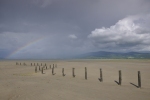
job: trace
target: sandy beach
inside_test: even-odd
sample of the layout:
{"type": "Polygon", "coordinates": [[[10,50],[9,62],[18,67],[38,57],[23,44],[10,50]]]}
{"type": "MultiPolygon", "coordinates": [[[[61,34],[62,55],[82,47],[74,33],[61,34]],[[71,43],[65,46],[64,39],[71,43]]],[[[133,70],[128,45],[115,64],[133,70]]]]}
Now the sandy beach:
{"type": "Polygon", "coordinates": [[[138,60],[126,59],[127,60],[120,59],[122,60],[117,59],[113,60],[98,59],[92,60],[88,59],[86,60],[1,60],[0,63],[0,100],[150,100],[150,60],[138,60]],[[47,69],[45,69],[43,75],[39,69],[38,65],[37,73],[35,73],[35,68],[34,63],[42,66],[45,64],[47,65],[47,69]],[[122,73],[122,82],[121,86],[117,84],[119,78],[118,73],[120,69],[122,73]],[[137,88],[138,84],[138,71],[142,72],[141,73],[141,88],[137,88]],[[98,78],[100,77],[100,68],[102,69],[103,77],[103,82],[100,82],[98,78]],[[55,75],[52,75],[52,69],[49,68],[53,66],[53,64],[57,64],[57,68],[54,68],[55,75]],[[75,77],[72,77],[72,68],[75,68],[75,77]],[[85,78],[85,66],[87,69],[87,81],[85,78]],[[65,76],[62,76],[62,68],[64,68],[64,72],[65,76]],[[22,64],[25,62],[26,66],[22,64]],[[18,62],[18,65],[15,63],[18,62]],[[32,67],[31,65],[32,62],[32,67]]]}

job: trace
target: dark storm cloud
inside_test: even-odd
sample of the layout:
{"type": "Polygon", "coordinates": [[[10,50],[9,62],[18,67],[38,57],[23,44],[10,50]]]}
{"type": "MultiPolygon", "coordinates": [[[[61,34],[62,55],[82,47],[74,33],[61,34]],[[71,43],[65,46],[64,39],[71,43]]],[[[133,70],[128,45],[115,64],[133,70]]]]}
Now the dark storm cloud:
{"type": "Polygon", "coordinates": [[[3,12],[1,20],[7,23],[15,28],[14,24],[18,26],[24,22],[29,22],[33,24],[44,24],[49,25],[53,26],[53,24],[51,25],[51,21],[56,21],[62,23],[69,23],[73,25],[84,28],[83,32],[84,31],[88,30],[86,31],[88,32],[92,30],[96,27],[106,26],[108,27],[113,24],[115,24],[118,20],[123,18],[129,15],[140,13],[144,13],[148,12],[148,6],[149,6],[147,2],[145,3],[141,1],[143,0],[125,0],[127,1],[121,0],[111,0],[111,3],[110,0],[11,0],[13,1],[4,0],[5,3],[2,3],[1,6],[3,12]],[[51,2],[44,6],[46,7],[41,7],[42,3],[43,4],[48,1],[50,1],[51,2]]]}
{"type": "MultiPolygon", "coordinates": [[[[149,0],[88,0],[1,0],[0,3],[0,49],[4,49],[1,52],[1,55],[5,49],[10,54],[17,49],[41,37],[46,37],[46,39],[42,41],[37,44],[34,44],[34,49],[32,46],[24,49],[23,51],[13,55],[12,58],[21,58],[24,56],[25,58],[36,57],[40,57],[42,56],[48,58],[49,56],[58,57],[66,55],[70,55],[82,53],[91,51],[95,51],[104,49],[111,50],[116,47],[120,50],[125,49],[127,52],[131,46],[135,49],[136,47],[140,50],[141,46],[145,50],[149,50],[148,37],[150,37],[143,34],[150,31],[146,28],[150,26],[146,21],[150,20],[145,18],[145,22],[141,21],[143,17],[139,20],[135,20],[134,23],[136,25],[141,24],[140,28],[136,29],[136,35],[130,34],[128,38],[137,38],[132,43],[132,39],[128,42],[124,40],[127,38],[121,31],[121,35],[111,32],[106,28],[110,28],[110,26],[116,26],[119,20],[123,21],[124,18],[130,20],[129,15],[134,16],[140,16],[140,14],[144,16],[148,16],[150,9],[150,4],[149,0]],[[106,33],[99,32],[100,28],[106,31],[106,33]],[[140,38],[138,34],[142,34],[143,37],[144,38],[140,38]],[[116,38],[122,38],[122,43],[116,38]],[[117,40],[118,44],[111,43],[117,40]],[[122,49],[123,45],[127,48],[123,48],[122,49]],[[105,29],[101,28],[105,26],[105,29]],[[40,46],[42,49],[39,48],[39,44],[40,46]],[[95,34],[99,34],[96,36],[95,34]]],[[[118,32],[116,27],[113,31],[118,32]]]]}

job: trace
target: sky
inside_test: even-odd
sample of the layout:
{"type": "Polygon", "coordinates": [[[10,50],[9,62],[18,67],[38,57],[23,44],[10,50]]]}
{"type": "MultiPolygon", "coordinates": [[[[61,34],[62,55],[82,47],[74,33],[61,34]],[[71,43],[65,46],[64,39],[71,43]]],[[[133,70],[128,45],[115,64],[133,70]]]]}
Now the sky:
{"type": "Polygon", "coordinates": [[[0,0],[0,58],[3,59],[48,59],[53,58],[53,59],[69,57],[86,53],[91,52],[101,51],[120,52],[150,52],[150,0],[0,0]]]}

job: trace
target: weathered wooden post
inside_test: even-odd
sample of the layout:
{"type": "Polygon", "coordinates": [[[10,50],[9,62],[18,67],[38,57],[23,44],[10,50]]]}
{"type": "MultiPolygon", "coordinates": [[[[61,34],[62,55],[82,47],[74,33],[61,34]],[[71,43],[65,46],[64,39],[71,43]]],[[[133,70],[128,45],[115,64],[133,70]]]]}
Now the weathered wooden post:
{"type": "Polygon", "coordinates": [[[32,67],[32,62],[31,65],[32,67]]]}
{"type": "Polygon", "coordinates": [[[103,82],[102,70],[100,67],[100,82],[103,82]]]}
{"type": "Polygon", "coordinates": [[[39,65],[39,69],[40,71],[40,67],[39,65]]]}
{"type": "Polygon", "coordinates": [[[41,65],[42,67],[42,62],[41,65]]]}
{"type": "Polygon", "coordinates": [[[64,68],[62,68],[62,76],[65,76],[64,72],[64,68]]]}
{"type": "Polygon", "coordinates": [[[35,67],[35,62],[34,65],[35,67]]]}
{"type": "Polygon", "coordinates": [[[85,78],[87,81],[87,68],[85,66],[85,78]]]}
{"type": "Polygon", "coordinates": [[[64,76],[64,68],[62,68],[62,76],[64,76]]]}
{"type": "Polygon", "coordinates": [[[37,65],[35,68],[35,73],[37,73],[37,65]]]}
{"type": "Polygon", "coordinates": [[[41,72],[43,75],[43,66],[41,72]]]}
{"type": "Polygon", "coordinates": [[[75,71],[74,73],[75,68],[72,68],[72,76],[75,77],[75,71]]]}
{"type": "Polygon", "coordinates": [[[122,81],[122,77],[121,70],[119,70],[119,85],[121,85],[122,81]]]}
{"type": "Polygon", "coordinates": [[[52,68],[52,76],[54,72],[54,68],[52,68]]]}
{"type": "Polygon", "coordinates": [[[17,61],[16,64],[17,65],[18,65],[17,61]]]}
{"type": "Polygon", "coordinates": [[[46,68],[47,70],[47,65],[46,68]]]}
{"type": "Polygon", "coordinates": [[[52,75],[55,75],[54,70],[54,66],[52,69],[52,75]]]}
{"type": "Polygon", "coordinates": [[[20,64],[21,66],[21,63],[20,64]]]}
{"type": "Polygon", "coordinates": [[[138,88],[141,88],[141,75],[139,70],[138,73],[138,88]]]}

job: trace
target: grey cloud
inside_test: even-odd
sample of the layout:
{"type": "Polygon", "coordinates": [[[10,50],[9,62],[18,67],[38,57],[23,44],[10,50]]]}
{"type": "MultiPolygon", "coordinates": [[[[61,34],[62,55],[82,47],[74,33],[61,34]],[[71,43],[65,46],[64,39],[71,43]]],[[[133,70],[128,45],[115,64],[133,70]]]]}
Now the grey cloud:
{"type": "Polygon", "coordinates": [[[4,53],[4,50],[7,51],[3,56],[8,55],[17,49],[41,37],[47,37],[43,41],[36,43],[32,46],[24,49],[11,57],[14,58],[22,58],[20,57],[28,58],[33,57],[31,58],[42,57],[56,57],[70,55],[74,55],[83,53],[88,52],[102,50],[110,50],[114,49],[121,50],[121,49],[125,50],[129,50],[128,46],[133,50],[137,49],[142,50],[141,48],[143,45],[143,50],[149,50],[149,17],[144,15],[150,12],[150,2],[147,0],[86,0],[0,0],[0,48],[1,50],[0,54],[4,53]],[[126,35],[123,33],[127,33],[127,28],[123,31],[115,30],[123,27],[127,27],[123,24],[121,22],[126,21],[126,19],[129,23],[130,20],[138,27],[135,29],[130,28],[135,32],[128,32],[133,33],[137,33],[135,34],[126,35]],[[137,14],[144,14],[142,15],[146,17],[137,17],[138,20],[134,20],[130,17],[125,16],[131,15],[135,15],[137,14]],[[100,29],[105,31],[106,34],[99,34],[100,29]],[[75,39],[68,38],[69,34],[70,35],[75,35],[69,37],[78,37],[75,39]],[[116,25],[115,23],[122,18],[120,25],[119,22],[116,25]],[[116,28],[112,29],[114,25],[116,28]],[[111,28],[105,28],[109,26],[111,28]],[[91,33],[92,30],[94,30],[92,34],[91,33]],[[120,33],[115,34],[117,32],[121,32],[120,33]],[[89,35],[89,38],[86,37],[89,35]],[[128,41],[125,40],[128,39],[128,41]]]}
{"type": "Polygon", "coordinates": [[[140,51],[144,50],[149,51],[150,45],[150,30],[142,31],[149,28],[150,22],[150,16],[149,14],[147,15],[142,15],[130,16],[118,21],[117,23],[109,28],[105,28],[105,27],[99,29],[95,29],[88,37],[89,38],[93,41],[94,45],[103,45],[105,46],[100,48],[104,49],[108,49],[111,48],[113,51],[116,47],[118,50],[116,51],[120,51],[124,48],[128,51],[140,51]]]}
{"type": "Polygon", "coordinates": [[[41,37],[41,35],[39,34],[34,35],[36,34],[34,33],[30,33],[26,34],[22,33],[6,32],[4,32],[0,34],[0,38],[1,42],[0,41],[1,48],[6,49],[11,49],[9,48],[13,49],[25,44],[34,40],[36,40],[36,39],[41,37]]]}
{"type": "Polygon", "coordinates": [[[73,34],[70,34],[68,37],[72,39],[77,39],[77,36],[73,34]]]}
{"type": "Polygon", "coordinates": [[[33,4],[38,6],[44,8],[52,4],[52,0],[31,0],[31,1],[33,4]]]}
{"type": "Polygon", "coordinates": [[[36,43],[31,44],[31,45],[24,48],[20,50],[16,53],[10,56],[9,58],[13,59],[18,58],[23,58],[21,59],[30,58],[35,58],[39,59],[37,57],[48,59],[49,58],[60,58],[72,56],[78,54],[76,53],[80,51],[80,48],[78,47],[80,43],[79,40],[77,43],[75,38],[75,42],[73,38],[73,40],[68,38],[68,36],[62,36],[62,37],[57,39],[56,37],[59,35],[51,36],[52,35],[47,35],[44,39],[36,43]]]}
{"type": "Polygon", "coordinates": [[[14,0],[13,2],[9,1],[10,2],[4,0],[5,3],[2,5],[1,14],[2,15],[1,22],[6,24],[6,20],[8,20],[7,26],[11,23],[13,24],[11,26],[15,25],[22,20],[27,21],[33,23],[42,24],[51,23],[51,21],[62,21],[62,20],[66,23],[73,24],[79,27],[82,27],[83,31],[88,34],[88,33],[96,27],[106,26],[107,27],[113,24],[120,19],[128,15],[131,15],[139,13],[145,13],[149,11],[148,8],[150,8],[147,2],[145,3],[144,1],[140,0],[127,0],[123,1],[117,0],[107,0],[61,0],[51,0],[52,3],[45,8],[44,9],[36,7],[36,6],[32,4],[33,1],[40,2],[45,2],[45,0],[26,0],[22,2],[19,0],[14,0]]]}

